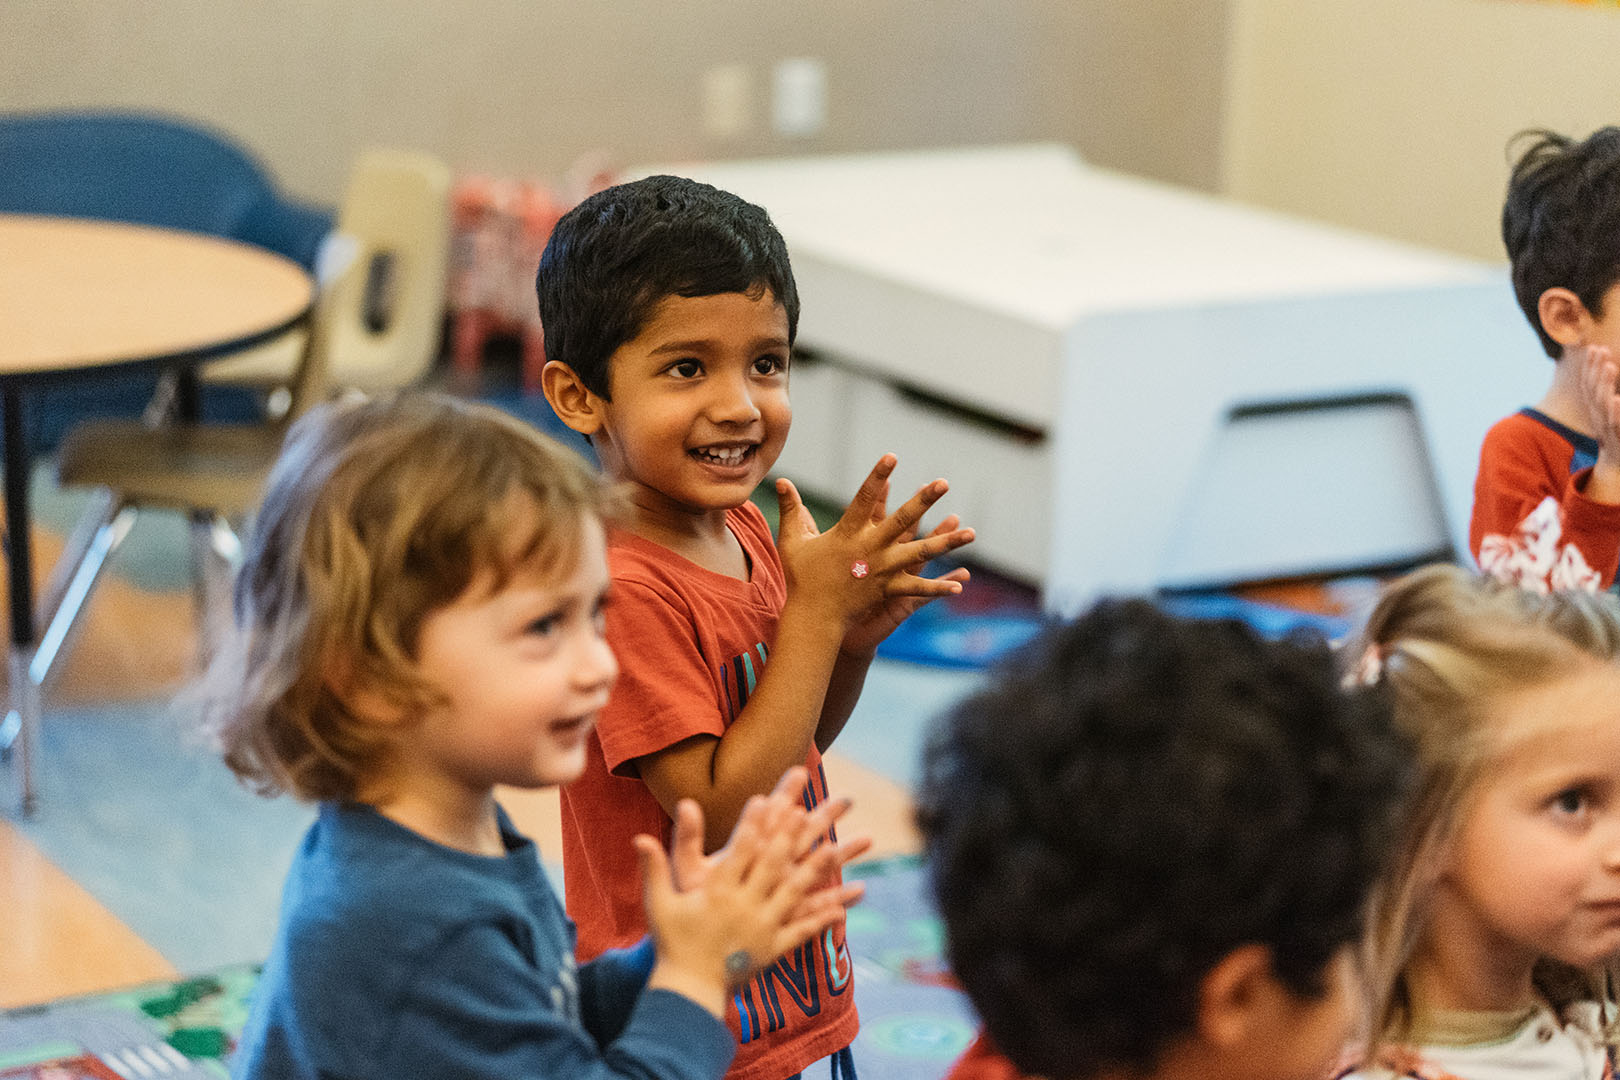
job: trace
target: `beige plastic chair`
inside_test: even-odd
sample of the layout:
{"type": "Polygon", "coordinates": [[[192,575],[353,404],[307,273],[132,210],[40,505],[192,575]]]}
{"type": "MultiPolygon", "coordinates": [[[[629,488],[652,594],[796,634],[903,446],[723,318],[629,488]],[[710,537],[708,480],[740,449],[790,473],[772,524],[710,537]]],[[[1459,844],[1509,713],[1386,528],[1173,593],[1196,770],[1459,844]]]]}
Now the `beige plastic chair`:
{"type": "MultiPolygon", "coordinates": [[[[342,313],[333,322],[328,377],[331,386],[371,391],[414,384],[426,374],[435,358],[442,328],[451,228],[451,172],[440,159],[413,151],[375,149],[362,152],[354,165],[340,209],[332,244],[339,261],[359,263],[363,273],[325,287],[342,313]]],[[[209,365],[203,376],[206,380],[251,385],[268,391],[287,385],[302,347],[296,338],[209,365]]]]}

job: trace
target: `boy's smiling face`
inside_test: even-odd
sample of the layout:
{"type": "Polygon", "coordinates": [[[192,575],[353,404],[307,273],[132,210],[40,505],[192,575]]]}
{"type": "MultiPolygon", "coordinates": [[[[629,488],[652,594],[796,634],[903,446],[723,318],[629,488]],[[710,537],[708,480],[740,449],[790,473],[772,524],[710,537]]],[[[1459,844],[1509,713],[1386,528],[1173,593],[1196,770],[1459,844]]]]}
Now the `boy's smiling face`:
{"type": "Polygon", "coordinates": [[[618,665],[604,638],[603,607],[609,582],[603,524],[592,516],[580,522],[581,535],[573,567],[560,576],[550,568],[520,567],[498,588],[492,571],[479,572],[462,595],[423,618],[415,649],[418,672],[447,699],[402,739],[398,757],[399,793],[421,800],[448,792],[469,793],[473,801],[485,797],[495,783],[528,788],[559,785],[576,780],[585,767],[587,737],[617,677],[618,665]]]}
{"type": "Polygon", "coordinates": [[[708,516],[741,505],[764,479],[783,448],[791,422],[788,388],[789,339],[787,314],[768,288],[756,298],[735,292],[696,297],[669,296],[660,301],[638,335],[615,350],[607,364],[611,400],[595,402],[601,427],[590,433],[606,473],[633,486],[633,501],[641,511],[674,519],[708,516]]]}

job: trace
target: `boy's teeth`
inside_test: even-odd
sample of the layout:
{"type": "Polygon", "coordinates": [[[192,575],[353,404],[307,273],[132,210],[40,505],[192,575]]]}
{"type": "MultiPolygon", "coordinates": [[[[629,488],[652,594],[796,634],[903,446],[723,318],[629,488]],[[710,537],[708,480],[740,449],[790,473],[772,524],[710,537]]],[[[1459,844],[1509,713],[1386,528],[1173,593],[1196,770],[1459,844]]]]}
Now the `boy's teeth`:
{"type": "Polygon", "coordinates": [[[735,465],[740,463],[747,454],[747,448],[738,447],[725,449],[701,449],[697,451],[699,456],[723,465],[735,465]]]}

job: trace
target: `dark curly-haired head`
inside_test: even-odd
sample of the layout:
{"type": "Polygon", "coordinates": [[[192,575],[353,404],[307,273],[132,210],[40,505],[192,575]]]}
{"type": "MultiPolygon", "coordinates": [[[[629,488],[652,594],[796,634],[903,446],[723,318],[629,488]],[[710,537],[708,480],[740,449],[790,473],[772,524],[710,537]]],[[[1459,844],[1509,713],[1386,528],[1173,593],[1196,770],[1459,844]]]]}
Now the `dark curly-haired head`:
{"type": "Polygon", "coordinates": [[[1072,624],[1053,628],[997,672],[989,685],[936,723],[926,749],[918,809],[952,965],[998,1046],[1023,1072],[1057,1078],[1085,1077],[1107,1067],[1151,1068],[1169,1044],[1193,1030],[1200,982],[1222,956],[1256,942],[1270,949],[1275,975],[1299,996],[1322,996],[1327,965],[1360,931],[1364,896],[1383,860],[1396,796],[1405,786],[1406,759],[1381,690],[1341,690],[1330,648],[1315,635],[1268,642],[1237,621],[1195,621],[1170,616],[1144,600],[1105,601],[1072,624]]]}
{"type": "Polygon", "coordinates": [[[559,220],[542,255],[535,280],[548,360],[567,364],[593,393],[610,400],[608,361],[616,349],[635,338],[658,304],[669,296],[696,297],[738,292],[756,298],[768,291],[786,309],[789,344],[795,338],[800,304],[785,244],[765,210],[728,192],[687,178],[659,175],[611,187],[587,198],[559,220]]]}
{"type": "Polygon", "coordinates": [[[1545,130],[1522,131],[1509,145],[1510,151],[1523,146],[1512,169],[1502,216],[1502,236],[1510,259],[1515,296],[1550,357],[1559,358],[1563,349],[1543,328],[1539,313],[1540,296],[1552,287],[1570,289],[1594,317],[1603,318],[1604,295],[1620,278],[1620,127],[1601,128],[1582,142],[1545,130]]]}

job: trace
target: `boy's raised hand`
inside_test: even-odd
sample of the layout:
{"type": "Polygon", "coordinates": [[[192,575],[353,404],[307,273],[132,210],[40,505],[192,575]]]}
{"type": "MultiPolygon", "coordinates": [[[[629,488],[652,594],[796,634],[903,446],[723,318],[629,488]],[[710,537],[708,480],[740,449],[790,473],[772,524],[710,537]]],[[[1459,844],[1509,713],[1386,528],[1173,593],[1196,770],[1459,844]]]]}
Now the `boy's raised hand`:
{"type": "Polygon", "coordinates": [[[949,488],[943,479],[926,484],[892,514],[886,512],[887,488],[897,460],[887,453],[878,461],[837,523],[821,533],[790,480],[777,479],[780,515],[778,544],[791,592],[825,605],[841,622],[846,652],[868,653],[903,620],[931,599],[960,592],[967,575],[962,569],[932,580],[918,573],[929,560],[973,541],[973,530],[961,528],[953,515],[920,540],[916,530],[926,512],[949,488]]]}
{"type": "Polygon", "coordinates": [[[845,800],[828,801],[807,814],[798,798],[807,774],[801,766],[788,771],[769,796],[750,798],[727,845],[710,857],[702,855],[702,811],[692,799],[678,804],[670,857],[650,835],[634,838],[643,876],[644,900],[658,961],[647,985],[677,991],[722,1017],[728,992],[798,944],[831,928],[862,892],[860,885],[834,885],[834,871],[869,846],[865,841],[846,844],[817,843],[849,805],[845,800]]]}
{"type": "Polygon", "coordinates": [[[1580,359],[1581,389],[1593,435],[1599,444],[1599,455],[1585,493],[1596,502],[1620,503],[1620,365],[1609,348],[1599,345],[1587,345],[1582,348],[1580,359]]]}

